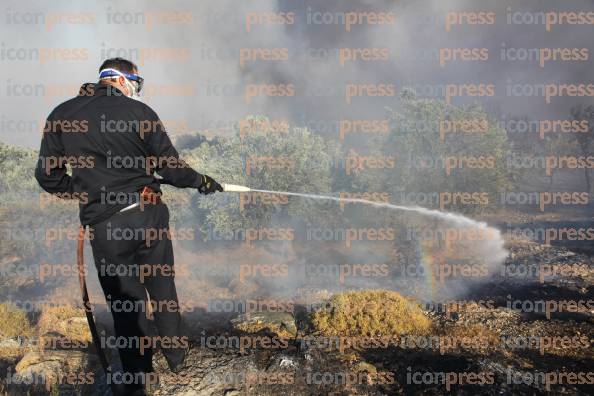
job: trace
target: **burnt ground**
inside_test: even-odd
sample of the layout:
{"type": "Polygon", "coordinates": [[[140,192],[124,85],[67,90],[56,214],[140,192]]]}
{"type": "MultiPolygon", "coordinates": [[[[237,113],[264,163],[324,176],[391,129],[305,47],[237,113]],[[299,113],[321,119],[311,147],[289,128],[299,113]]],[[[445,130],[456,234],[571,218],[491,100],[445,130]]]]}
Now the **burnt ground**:
{"type": "MultiPolygon", "coordinates": [[[[275,350],[257,349],[242,354],[234,350],[206,349],[197,345],[192,351],[185,373],[197,376],[193,385],[180,385],[163,369],[161,388],[157,394],[193,394],[314,395],[329,394],[342,395],[443,394],[478,395],[515,394],[527,395],[550,394],[593,394],[594,324],[592,308],[572,312],[550,313],[548,319],[546,312],[521,312],[507,308],[509,298],[525,300],[592,300],[594,288],[594,267],[591,257],[571,253],[563,248],[545,246],[528,242],[514,242],[506,265],[514,266],[529,258],[531,262],[546,265],[587,265],[590,272],[577,276],[548,276],[542,281],[528,277],[511,278],[500,276],[470,292],[466,299],[477,301],[492,301],[493,307],[469,306],[459,307],[451,312],[431,312],[436,324],[436,335],[467,336],[488,340],[477,346],[456,347],[440,351],[439,347],[391,345],[387,347],[340,350],[312,345],[306,341],[310,330],[306,311],[297,311],[296,316],[299,333],[287,348],[275,350]],[[458,384],[462,375],[473,373],[484,378],[485,384],[458,384]],[[547,347],[546,340],[571,339],[565,343],[547,347]],[[290,373],[291,383],[282,386],[282,374],[290,373]],[[509,340],[522,340],[532,336],[532,344],[513,343],[509,340]],[[440,378],[449,372],[451,385],[444,384],[440,378]],[[388,372],[395,374],[389,378],[380,375],[388,372]],[[351,373],[351,381],[345,380],[345,373],[351,373]]],[[[217,336],[225,329],[216,327],[207,332],[217,336]]]]}
{"type": "MultiPolygon", "coordinates": [[[[242,352],[237,348],[206,348],[202,337],[230,338],[248,335],[234,330],[229,325],[230,316],[196,311],[194,327],[205,332],[193,339],[194,345],[184,369],[178,376],[168,372],[162,357],[157,366],[161,382],[156,395],[361,395],[426,394],[492,395],[507,394],[531,395],[550,394],[585,395],[594,393],[593,376],[594,351],[591,346],[594,341],[594,323],[591,308],[572,312],[550,313],[548,318],[546,312],[521,312],[507,308],[509,298],[525,300],[591,300],[594,294],[594,267],[591,257],[572,253],[564,248],[545,246],[529,242],[514,241],[506,266],[517,266],[524,262],[536,263],[540,265],[587,265],[590,271],[577,276],[548,276],[541,282],[537,276],[508,277],[500,275],[470,292],[468,300],[492,302],[492,307],[470,305],[443,312],[428,313],[436,323],[435,335],[461,337],[466,336],[484,341],[479,345],[461,346],[440,350],[438,345],[406,345],[396,342],[386,347],[341,349],[336,345],[317,345],[311,342],[311,329],[306,308],[296,309],[295,315],[298,333],[284,348],[249,348],[242,352]],[[547,347],[545,339],[570,340],[564,343],[547,347]],[[462,378],[475,374],[474,384],[462,378]],[[521,343],[530,336],[532,344],[521,343]],[[444,380],[449,375],[449,384],[444,380]]],[[[262,331],[255,336],[274,337],[273,333],[262,331]]]]}
{"type": "MultiPolygon", "coordinates": [[[[436,324],[431,338],[407,340],[393,339],[379,347],[344,347],[313,334],[307,308],[296,306],[294,317],[298,334],[284,339],[268,328],[249,334],[233,327],[230,321],[236,315],[212,313],[199,309],[186,316],[192,347],[183,370],[178,374],[170,373],[160,352],[155,360],[161,383],[154,393],[160,395],[359,395],[429,394],[488,395],[511,394],[527,395],[554,394],[581,395],[594,394],[594,310],[592,305],[583,305],[576,309],[548,312],[542,309],[524,310],[511,309],[509,305],[513,300],[546,301],[590,301],[594,299],[594,261],[592,256],[560,246],[549,246],[523,240],[510,240],[510,253],[503,271],[469,291],[463,300],[476,302],[426,312],[436,324]],[[242,348],[234,341],[241,340],[259,340],[259,345],[242,348]],[[270,340],[281,340],[278,345],[271,345],[270,340]],[[574,269],[562,274],[561,268],[574,269]]],[[[53,386],[49,390],[42,384],[34,385],[7,383],[8,374],[13,373],[17,358],[3,358],[0,365],[3,394],[17,395],[40,394],[110,394],[91,349],[81,351],[87,358],[85,368],[96,373],[94,384],[53,386]]],[[[48,368],[32,365],[42,371],[48,368]]]]}

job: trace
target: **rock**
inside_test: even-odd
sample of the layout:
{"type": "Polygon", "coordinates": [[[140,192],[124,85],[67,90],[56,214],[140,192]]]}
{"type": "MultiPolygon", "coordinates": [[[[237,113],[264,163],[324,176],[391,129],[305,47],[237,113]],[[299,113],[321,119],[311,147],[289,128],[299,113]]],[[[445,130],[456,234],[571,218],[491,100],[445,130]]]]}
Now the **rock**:
{"type": "Polygon", "coordinates": [[[77,369],[84,368],[92,359],[90,354],[79,351],[31,351],[24,356],[15,367],[15,372],[20,373],[26,370],[34,370],[45,367],[49,367],[55,363],[59,364],[60,368],[77,369]]]}
{"type": "MultiPolygon", "coordinates": [[[[186,369],[178,374],[174,374],[165,367],[156,367],[160,380],[160,385],[154,395],[163,395],[197,396],[249,394],[246,390],[245,373],[258,371],[255,361],[255,354],[238,355],[233,350],[192,348],[189,352],[185,363],[186,369]]],[[[279,394],[278,393],[266,393],[266,395],[279,394]]]]}
{"type": "Polygon", "coordinates": [[[297,329],[293,315],[287,312],[256,312],[258,313],[243,314],[231,320],[233,327],[238,330],[244,331],[248,333],[255,333],[266,330],[276,335],[281,338],[294,338],[297,333],[297,329]]]}
{"type": "Polygon", "coordinates": [[[279,367],[281,368],[290,367],[288,368],[293,368],[297,366],[297,365],[293,359],[288,357],[282,357],[279,363],[279,367]]]}
{"type": "Polygon", "coordinates": [[[44,389],[49,392],[53,385],[57,383],[61,387],[72,387],[72,389],[79,389],[86,386],[93,386],[95,376],[94,372],[100,369],[98,365],[98,359],[93,355],[79,351],[67,350],[69,351],[33,351],[29,352],[20,360],[16,366],[11,383],[17,386],[30,386],[34,385],[39,390],[44,389]]]}

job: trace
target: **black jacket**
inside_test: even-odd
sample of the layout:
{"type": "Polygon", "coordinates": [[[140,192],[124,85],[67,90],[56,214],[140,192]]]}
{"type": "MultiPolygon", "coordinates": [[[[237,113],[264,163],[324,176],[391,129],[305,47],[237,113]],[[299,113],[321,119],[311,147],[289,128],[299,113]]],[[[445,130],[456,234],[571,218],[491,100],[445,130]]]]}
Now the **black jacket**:
{"type": "Polygon", "coordinates": [[[91,225],[106,219],[116,212],[138,200],[138,191],[148,185],[158,192],[160,183],[165,183],[180,187],[199,187],[203,177],[180,159],[156,113],[146,104],[128,97],[114,87],[101,84],[83,84],[78,96],[57,106],[48,117],[44,130],[35,177],[44,190],[64,198],[79,199],[80,219],[82,225],[91,225]],[[66,162],[72,167],[72,176],[67,175],[66,162]],[[155,170],[163,179],[157,179],[154,175],[155,170]]]}

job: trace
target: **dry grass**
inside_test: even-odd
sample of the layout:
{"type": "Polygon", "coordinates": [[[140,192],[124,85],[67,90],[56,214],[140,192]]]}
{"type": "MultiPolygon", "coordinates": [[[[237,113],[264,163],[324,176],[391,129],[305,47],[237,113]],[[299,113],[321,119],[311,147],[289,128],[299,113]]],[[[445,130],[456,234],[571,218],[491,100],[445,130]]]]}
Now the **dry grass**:
{"type": "Polygon", "coordinates": [[[417,303],[413,300],[393,291],[379,290],[366,290],[364,291],[352,291],[335,294],[329,301],[330,307],[315,312],[312,316],[312,323],[316,331],[324,335],[343,336],[363,336],[374,337],[398,335],[422,335],[430,333],[432,326],[432,322],[423,312],[417,303]]]}
{"type": "Polygon", "coordinates": [[[26,337],[32,335],[32,327],[25,311],[21,310],[11,303],[0,303],[0,335],[2,338],[9,337],[22,336],[26,337]]]}
{"type": "Polygon", "coordinates": [[[33,333],[33,328],[25,311],[21,310],[11,303],[0,303],[0,338],[3,342],[0,348],[0,358],[3,360],[14,360],[20,358],[25,352],[25,348],[18,341],[10,338],[15,336],[30,337],[33,333]]]}

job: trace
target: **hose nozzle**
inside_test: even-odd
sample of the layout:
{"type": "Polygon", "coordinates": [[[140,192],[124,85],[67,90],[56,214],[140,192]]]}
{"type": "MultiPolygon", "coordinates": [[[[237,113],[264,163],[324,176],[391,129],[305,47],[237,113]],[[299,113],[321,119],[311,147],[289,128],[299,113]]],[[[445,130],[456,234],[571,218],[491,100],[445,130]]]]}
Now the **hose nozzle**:
{"type": "Polygon", "coordinates": [[[250,192],[251,190],[249,187],[224,183],[222,185],[224,191],[227,192],[250,192]]]}

